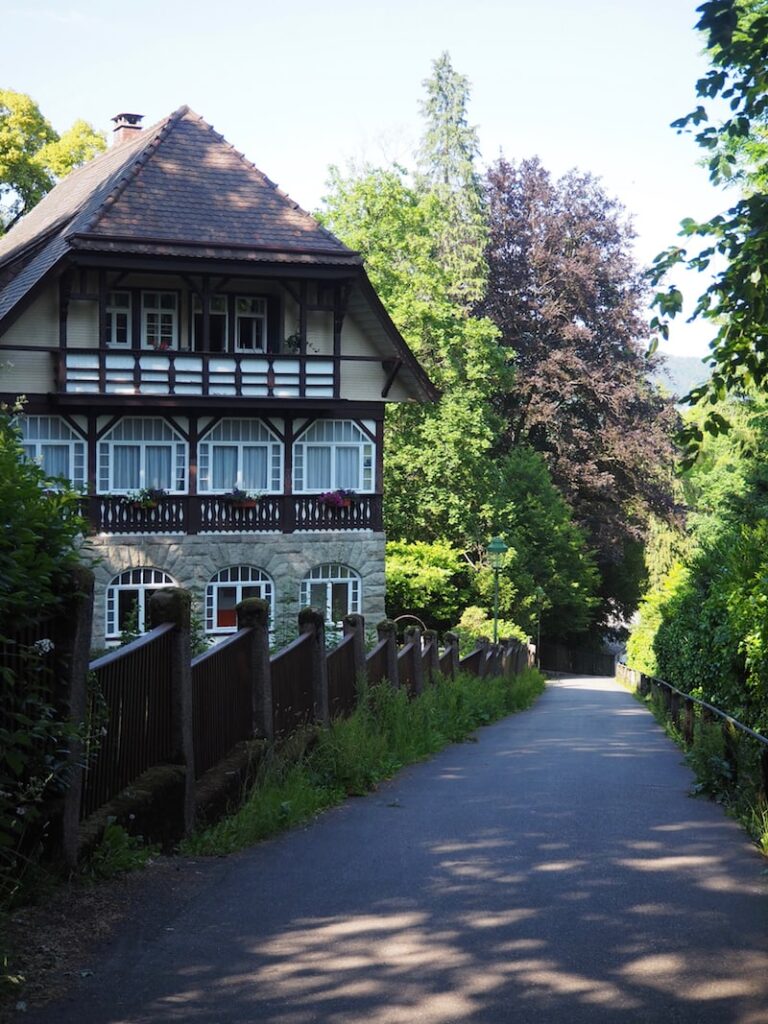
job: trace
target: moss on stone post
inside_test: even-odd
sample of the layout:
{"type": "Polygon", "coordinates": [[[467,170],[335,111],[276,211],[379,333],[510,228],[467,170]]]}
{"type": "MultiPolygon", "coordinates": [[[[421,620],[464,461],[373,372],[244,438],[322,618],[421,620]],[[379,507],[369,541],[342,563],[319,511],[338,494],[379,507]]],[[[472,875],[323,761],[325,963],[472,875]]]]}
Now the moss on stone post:
{"type": "Polygon", "coordinates": [[[386,619],[378,623],[376,628],[379,642],[386,642],[385,664],[386,664],[385,676],[393,688],[399,688],[398,656],[397,641],[397,626],[394,621],[386,619]]]}
{"type": "Polygon", "coordinates": [[[417,626],[411,626],[404,629],[404,636],[406,644],[413,644],[411,655],[412,661],[412,670],[411,675],[412,681],[411,695],[416,696],[422,693],[424,688],[424,674],[421,644],[421,629],[417,626]]]}
{"type": "Polygon", "coordinates": [[[170,622],[173,626],[171,657],[171,732],[173,753],[169,761],[185,766],[183,804],[181,811],[180,830],[184,835],[192,829],[194,821],[194,762],[192,720],[191,663],[191,635],[190,630],[191,592],[178,587],[167,587],[156,590],[150,598],[148,611],[150,629],[170,622]]]}
{"type": "Polygon", "coordinates": [[[65,709],[68,718],[79,730],[68,742],[69,780],[64,796],[62,820],[62,852],[64,861],[69,868],[76,868],[78,859],[80,814],[83,782],[83,749],[82,734],[87,716],[88,682],[94,598],[94,573],[85,567],[79,565],[71,573],[71,595],[61,612],[62,627],[56,640],[57,650],[64,665],[65,709]]]}
{"type": "Polygon", "coordinates": [[[299,633],[308,633],[312,636],[311,659],[311,680],[314,712],[315,720],[327,726],[330,720],[328,691],[327,668],[325,646],[325,623],[323,614],[313,608],[305,608],[300,611],[298,617],[299,633]]]}
{"type": "Polygon", "coordinates": [[[251,695],[252,721],[252,735],[257,738],[272,740],[273,736],[273,716],[270,655],[269,648],[269,603],[259,598],[247,598],[236,606],[238,630],[251,629],[248,660],[251,695]]]}
{"type": "Polygon", "coordinates": [[[366,672],[365,629],[365,621],[363,616],[356,613],[345,615],[343,622],[343,633],[345,637],[351,635],[352,637],[354,667],[356,683],[365,678],[366,672]]]}

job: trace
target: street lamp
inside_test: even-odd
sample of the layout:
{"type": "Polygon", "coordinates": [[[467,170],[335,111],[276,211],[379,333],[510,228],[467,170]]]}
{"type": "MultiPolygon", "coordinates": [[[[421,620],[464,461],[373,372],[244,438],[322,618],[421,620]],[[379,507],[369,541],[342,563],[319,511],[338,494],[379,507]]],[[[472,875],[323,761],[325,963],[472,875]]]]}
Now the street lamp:
{"type": "Polygon", "coordinates": [[[498,637],[498,614],[499,592],[499,575],[505,554],[508,548],[504,541],[501,537],[493,537],[486,548],[489,563],[494,573],[494,616],[493,643],[496,644],[498,637]]]}

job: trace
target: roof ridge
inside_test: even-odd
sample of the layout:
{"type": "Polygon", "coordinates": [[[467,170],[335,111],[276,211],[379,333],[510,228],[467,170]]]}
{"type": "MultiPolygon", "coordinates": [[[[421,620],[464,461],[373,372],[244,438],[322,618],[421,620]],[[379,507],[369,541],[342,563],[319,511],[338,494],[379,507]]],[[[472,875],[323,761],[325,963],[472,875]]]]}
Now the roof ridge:
{"type": "Polygon", "coordinates": [[[101,202],[80,230],[87,232],[92,231],[105,213],[119,198],[132,179],[136,177],[138,173],[156,151],[160,143],[190,108],[184,105],[145,131],[149,134],[154,133],[154,137],[144,142],[124,165],[122,173],[109,193],[101,202]]]}

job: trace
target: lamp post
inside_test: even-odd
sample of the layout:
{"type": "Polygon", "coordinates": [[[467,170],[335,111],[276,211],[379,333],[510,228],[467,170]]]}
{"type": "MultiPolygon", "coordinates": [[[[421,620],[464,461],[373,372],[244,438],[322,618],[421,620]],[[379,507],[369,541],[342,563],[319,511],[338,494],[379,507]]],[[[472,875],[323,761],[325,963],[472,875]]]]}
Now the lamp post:
{"type": "Polygon", "coordinates": [[[486,548],[489,563],[494,573],[494,614],[493,643],[496,644],[498,637],[498,614],[499,592],[499,575],[505,554],[508,548],[504,541],[501,537],[493,537],[486,548]]]}
{"type": "Polygon", "coordinates": [[[541,616],[543,604],[546,597],[544,590],[540,586],[535,589],[534,594],[537,606],[537,634],[536,657],[536,666],[540,669],[541,659],[540,645],[541,623],[541,616]]]}

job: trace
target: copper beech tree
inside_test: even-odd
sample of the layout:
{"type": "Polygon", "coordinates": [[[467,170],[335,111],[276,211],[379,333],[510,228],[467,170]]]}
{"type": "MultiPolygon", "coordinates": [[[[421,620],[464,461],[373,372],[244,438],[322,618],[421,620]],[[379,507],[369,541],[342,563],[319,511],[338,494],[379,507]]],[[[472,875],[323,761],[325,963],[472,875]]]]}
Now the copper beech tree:
{"type": "Polygon", "coordinates": [[[605,596],[617,612],[630,608],[636,597],[637,575],[626,566],[644,536],[650,512],[667,517],[672,511],[671,469],[673,458],[671,435],[677,419],[673,408],[648,381],[654,358],[645,358],[648,328],[643,316],[644,298],[643,279],[631,256],[632,233],[619,203],[607,196],[596,178],[573,170],[556,181],[536,158],[513,163],[501,158],[487,171],[486,190],[489,229],[487,293],[479,309],[498,325],[501,344],[511,353],[515,374],[514,387],[497,397],[509,449],[526,443],[544,455],[556,484],[568,499],[597,556],[605,596]]]}

